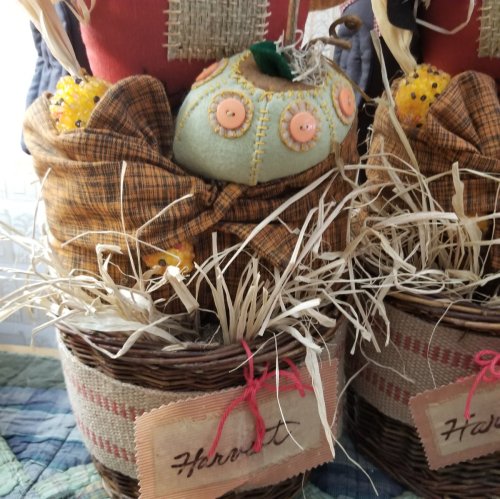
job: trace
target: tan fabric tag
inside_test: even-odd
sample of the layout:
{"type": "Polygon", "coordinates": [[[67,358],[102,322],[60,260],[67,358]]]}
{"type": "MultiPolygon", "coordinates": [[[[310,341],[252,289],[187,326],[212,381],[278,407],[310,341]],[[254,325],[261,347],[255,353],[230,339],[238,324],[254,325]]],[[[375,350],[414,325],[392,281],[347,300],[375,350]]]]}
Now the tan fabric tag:
{"type": "Polygon", "coordinates": [[[500,382],[481,383],[473,395],[471,406],[471,417],[468,422],[464,416],[464,411],[468,394],[476,376],[471,376],[461,381],[419,394],[410,399],[410,407],[413,418],[425,450],[429,466],[433,470],[486,455],[500,450],[500,382]]]}
{"type": "MultiPolygon", "coordinates": [[[[245,403],[238,406],[227,419],[216,453],[210,459],[207,454],[215,436],[221,415],[229,404],[242,393],[243,387],[238,387],[168,404],[138,417],[135,426],[137,464],[142,498],[205,499],[215,498],[235,488],[252,489],[280,482],[332,459],[319,418],[316,398],[311,390],[302,398],[296,390],[279,393],[280,410],[275,393],[264,390],[258,392],[259,408],[266,425],[266,434],[262,451],[256,454],[252,450],[255,433],[254,419],[245,403]],[[286,426],[293,436],[288,433],[286,426]]],[[[328,420],[332,420],[337,400],[337,381],[338,359],[322,362],[321,375],[327,408],[328,420]]],[[[300,370],[303,383],[310,383],[310,377],[305,367],[300,370]]]]}

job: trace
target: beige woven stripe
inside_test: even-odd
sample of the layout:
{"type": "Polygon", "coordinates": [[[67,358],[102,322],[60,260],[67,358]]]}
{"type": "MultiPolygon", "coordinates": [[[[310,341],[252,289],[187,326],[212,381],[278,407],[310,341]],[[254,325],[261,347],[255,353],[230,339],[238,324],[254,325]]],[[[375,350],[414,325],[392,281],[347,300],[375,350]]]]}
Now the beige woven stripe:
{"type": "Polygon", "coordinates": [[[181,393],[148,389],[117,381],[83,364],[71,354],[59,339],[62,365],[70,401],[85,443],[91,454],[107,467],[130,477],[136,478],[136,471],[134,463],[135,448],[134,439],[134,416],[177,400],[198,395],[200,392],[181,393]]]}
{"type": "MultiPolygon", "coordinates": [[[[383,413],[406,424],[414,425],[408,406],[409,397],[430,389],[454,382],[461,377],[477,373],[473,360],[473,355],[484,348],[500,351],[500,338],[489,335],[463,331],[440,325],[436,327],[431,323],[402,311],[388,304],[387,309],[391,327],[391,344],[378,355],[371,346],[365,348],[367,355],[379,364],[391,367],[399,372],[404,372],[416,383],[407,382],[398,374],[386,368],[378,367],[371,363],[353,383],[354,390],[371,404],[383,413]]],[[[355,364],[358,368],[366,362],[358,348],[355,364]]]]}
{"type": "Polygon", "coordinates": [[[500,0],[483,0],[480,22],[480,33],[478,53],[479,57],[500,58],[500,0]]]}
{"type": "MultiPolygon", "coordinates": [[[[59,337],[59,350],[68,393],[71,405],[85,444],[91,454],[107,467],[133,478],[137,478],[135,463],[134,420],[136,416],[174,401],[203,394],[199,392],[182,392],[162,391],[144,388],[115,380],[85,365],[72,355],[59,337]]],[[[338,390],[339,394],[344,385],[343,368],[343,356],[347,321],[342,321],[333,340],[327,347],[331,356],[339,358],[339,367],[338,390]]],[[[337,435],[341,433],[342,421],[340,417],[337,435]]]]}
{"type": "Polygon", "coordinates": [[[168,59],[199,59],[203,60],[218,59],[232,55],[245,49],[253,43],[264,39],[268,29],[268,0],[233,0],[229,1],[211,0],[169,0],[167,27],[167,41],[165,45],[168,50],[168,59]]]}

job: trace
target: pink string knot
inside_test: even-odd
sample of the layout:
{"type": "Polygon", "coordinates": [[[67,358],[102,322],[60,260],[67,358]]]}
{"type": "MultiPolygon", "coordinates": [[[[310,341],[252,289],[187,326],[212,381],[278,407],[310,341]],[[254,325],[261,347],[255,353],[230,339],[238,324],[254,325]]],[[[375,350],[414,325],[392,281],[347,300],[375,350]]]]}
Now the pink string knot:
{"type": "MultiPolygon", "coordinates": [[[[276,370],[269,372],[267,363],[262,374],[259,378],[255,378],[253,355],[247,343],[243,339],[241,342],[247,356],[248,362],[248,366],[244,368],[244,375],[246,382],[246,387],[242,394],[231,402],[225,410],[221,417],[214,440],[208,453],[209,458],[213,456],[220,440],[224,426],[231,412],[241,403],[246,402],[250,410],[254,417],[255,425],[255,432],[256,436],[252,447],[255,452],[260,452],[262,448],[266,430],[265,422],[260,412],[257,399],[258,391],[264,388],[270,391],[276,391],[276,385],[267,383],[268,380],[276,376],[277,372],[276,370]]],[[[312,387],[302,383],[300,379],[300,373],[296,365],[290,359],[284,358],[291,371],[278,369],[279,377],[289,381],[284,384],[280,383],[279,388],[279,392],[284,392],[294,390],[298,392],[301,397],[304,397],[306,391],[312,391],[312,387]]]]}
{"type": "Polygon", "coordinates": [[[482,368],[476,377],[467,397],[464,415],[466,420],[470,420],[470,409],[472,398],[481,381],[486,382],[494,382],[500,380],[500,353],[492,350],[483,350],[475,354],[474,359],[475,363],[482,368]]]}

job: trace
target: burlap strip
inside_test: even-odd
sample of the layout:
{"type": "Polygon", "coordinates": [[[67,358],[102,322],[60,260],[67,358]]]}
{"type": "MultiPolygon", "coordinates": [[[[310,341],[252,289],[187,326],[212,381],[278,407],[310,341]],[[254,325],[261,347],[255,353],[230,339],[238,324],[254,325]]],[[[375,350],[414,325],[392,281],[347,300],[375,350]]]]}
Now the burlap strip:
{"type": "Polygon", "coordinates": [[[478,52],[479,57],[500,58],[500,0],[483,0],[483,4],[481,9],[480,28],[480,34],[478,52]]]}
{"type": "MultiPolygon", "coordinates": [[[[353,383],[354,390],[371,404],[387,416],[413,426],[413,421],[408,405],[410,397],[428,390],[454,382],[461,377],[475,374],[477,370],[473,358],[474,354],[482,349],[500,350],[500,337],[459,330],[440,325],[436,326],[387,303],[386,307],[391,326],[391,345],[378,354],[370,347],[364,349],[369,357],[375,359],[378,364],[389,366],[413,379],[415,383],[408,382],[395,372],[372,364],[365,368],[353,383]]],[[[356,367],[361,367],[366,361],[358,349],[355,362],[356,367]]]]}
{"type": "Polygon", "coordinates": [[[69,397],[78,426],[82,433],[83,439],[91,454],[107,467],[132,478],[136,478],[134,432],[134,418],[161,405],[199,394],[195,392],[189,393],[156,390],[144,388],[115,380],[84,364],[74,357],[59,338],[59,349],[64,375],[69,397]]]}

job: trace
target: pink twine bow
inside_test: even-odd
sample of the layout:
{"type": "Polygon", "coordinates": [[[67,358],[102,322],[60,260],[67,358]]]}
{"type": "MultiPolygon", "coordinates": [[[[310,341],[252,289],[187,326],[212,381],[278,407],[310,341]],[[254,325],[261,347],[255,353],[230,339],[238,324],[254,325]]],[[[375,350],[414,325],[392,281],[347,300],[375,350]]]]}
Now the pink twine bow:
{"type": "Polygon", "coordinates": [[[482,368],[476,377],[467,397],[464,415],[466,420],[470,420],[470,409],[472,398],[481,381],[488,382],[500,381],[500,352],[489,350],[482,350],[474,355],[474,361],[482,368]]]}
{"type": "MultiPolygon", "coordinates": [[[[220,440],[224,426],[231,412],[241,403],[246,402],[250,410],[254,417],[255,425],[255,432],[256,436],[252,447],[255,452],[259,452],[262,448],[266,430],[265,422],[260,412],[257,399],[257,394],[260,389],[264,388],[271,391],[276,390],[276,385],[265,384],[268,380],[276,376],[277,372],[276,370],[269,372],[267,364],[260,378],[254,378],[254,366],[252,353],[244,339],[241,343],[247,355],[248,361],[248,367],[244,367],[244,375],[246,382],[246,386],[244,392],[230,403],[221,417],[214,440],[208,453],[209,458],[213,456],[220,440]]],[[[279,392],[284,392],[293,390],[297,390],[300,396],[304,398],[306,390],[312,391],[312,386],[305,385],[301,382],[298,367],[289,359],[285,357],[285,361],[288,365],[291,371],[278,370],[279,376],[289,381],[289,384],[280,384],[279,388],[279,392]]]]}

